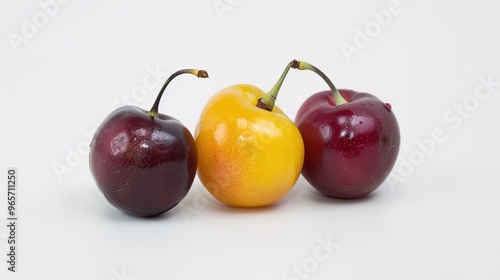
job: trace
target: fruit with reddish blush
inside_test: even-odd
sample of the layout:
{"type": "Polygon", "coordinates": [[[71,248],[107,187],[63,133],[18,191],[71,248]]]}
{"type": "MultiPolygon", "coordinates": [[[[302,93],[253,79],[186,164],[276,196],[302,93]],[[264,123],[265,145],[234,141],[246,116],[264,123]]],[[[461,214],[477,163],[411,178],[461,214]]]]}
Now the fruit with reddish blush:
{"type": "Polygon", "coordinates": [[[301,134],[295,125],[275,103],[282,84],[289,70],[293,65],[289,63],[273,88],[266,93],[256,86],[245,84],[239,84],[228,87],[215,94],[206,104],[200,116],[199,122],[194,133],[199,155],[198,176],[205,187],[214,197],[225,204],[237,207],[261,207],[271,205],[285,196],[293,187],[300,175],[302,169],[304,150],[301,134]]]}

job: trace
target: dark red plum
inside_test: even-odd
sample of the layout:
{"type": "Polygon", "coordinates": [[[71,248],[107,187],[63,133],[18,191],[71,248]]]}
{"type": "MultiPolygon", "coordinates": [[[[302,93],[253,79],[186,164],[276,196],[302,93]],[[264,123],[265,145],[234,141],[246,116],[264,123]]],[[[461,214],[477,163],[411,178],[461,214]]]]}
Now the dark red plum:
{"type": "Polygon", "coordinates": [[[397,159],[400,146],[400,132],[398,122],[390,104],[383,102],[374,95],[345,89],[337,90],[331,81],[317,68],[307,63],[301,62],[295,67],[300,70],[311,70],[321,76],[329,85],[330,90],[319,92],[309,97],[298,110],[295,121],[303,137],[305,149],[305,156],[302,174],[307,181],[316,189],[325,195],[338,198],[357,198],[365,196],[379,187],[389,175],[397,159]]]}
{"type": "Polygon", "coordinates": [[[302,174],[307,181],[315,188],[326,195],[339,198],[355,198],[364,196],[372,192],[383,183],[390,173],[397,159],[400,143],[400,134],[398,124],[390,105],[370,94],[341,89],[339,92],[348,103],[336,106],[332,91],[325,91],[314,94],[304,102],[297,114],[295,121],[303,137],[305,149],[305,158],[302,174]]]}

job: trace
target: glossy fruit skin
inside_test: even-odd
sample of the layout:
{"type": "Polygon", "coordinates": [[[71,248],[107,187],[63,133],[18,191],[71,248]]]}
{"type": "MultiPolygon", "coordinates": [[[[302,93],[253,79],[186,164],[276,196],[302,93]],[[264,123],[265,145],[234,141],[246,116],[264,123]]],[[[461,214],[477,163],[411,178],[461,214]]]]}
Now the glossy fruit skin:
{"type": "Polygon", "coordinates": [[[263,91],[253,85],[235,85],[222,90],[213,96],[207,103],[201,115],[195,133],[195,139],[199,154],[198,176],[205,187],[218,200],[231,206],[244,207],[257,207],[269,205],[286,195],[294,185],[300,175],[303,163],[304,151],[302,138],[296,126],[276,105],[272,112],[256,107],[259,98],[265,95],[263,91]]]}
{"type": "Polygon", "coordinates": [[[398,122],[389,104],[368,93],[362,93],[351,90],[341,89],[340,93],[348,103],[336,106],[331,90],[317,93],[308,98],[299,109],[295,121],[303,137],[305,148],[305,157],[302,175],[312,186],[325,195],[338,198],[357,198],[365,196],[380,186],[388,176],[396,162],[400,146],[400,132],[398,122]]]}
{"type": "Polygon", "coordinates": [[[90,151],[90,169],[96,183],[107,200],[115,207],[133,215],[147,217],[161,214],[171,209],[184,198],[190,189],[196,173],[197,161],[197,153],[194,139],[189,131],[176,119],[160,113],[159,118],[153,118],[143,109],[133,106],[126,106],[117,109],[106,118],[97,130],[91,142],[90,151]]]}

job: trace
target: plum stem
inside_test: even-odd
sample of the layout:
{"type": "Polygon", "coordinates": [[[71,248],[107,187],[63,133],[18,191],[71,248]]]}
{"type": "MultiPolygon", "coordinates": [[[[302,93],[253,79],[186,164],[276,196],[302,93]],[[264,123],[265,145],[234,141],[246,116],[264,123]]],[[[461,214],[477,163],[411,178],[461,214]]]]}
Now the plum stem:
{"type": "Polygon", "coordinates": [[[336,105],[341,105],[347,103],[347,101],[345,100],[337,89],[328,77],[320,70],[316,67],[306,62],[302,61],[294,60],[294,61],[292,68],[293,68],[301,70],[309,70],[314,72],[320,76],[328,85],[332,93],[335,100],[336,105]]]}
{"type": "Polygon", "coordinates": [[[276,83],[270,91],[260,98],[259,99],[256,106],[259,108],[271,111],[274,109],[276,99],[280,89],[288,72],[291,68],[296,68],[296,67],[295,63],[298,61],[294,60],[289,63],[286,67],[284,71],[276,83]]]}
{"type": "Polygon", "coordinates": [[[196,76],[200,78],[207,78],[209,77],[207,71],[203,70],[191,69],[183,69],[177,71],[170,76],[166,81],[160,90],[160,91],[152,107],[149,112],[149,115],[153,118],[158,118],[159,116],[158,110],[160,101],[163,94],[166,88],[171,81],[176,77],[182,74],[191,74],[196,76]]]}

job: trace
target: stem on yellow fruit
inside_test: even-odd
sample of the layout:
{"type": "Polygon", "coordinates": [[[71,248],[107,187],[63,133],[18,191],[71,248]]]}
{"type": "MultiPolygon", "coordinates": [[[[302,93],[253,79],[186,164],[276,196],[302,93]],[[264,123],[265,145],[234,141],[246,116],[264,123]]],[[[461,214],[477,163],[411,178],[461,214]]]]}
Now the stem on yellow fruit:
{"type": "Polygon", "coordinates": [[[273,110],[278,93],[290,68],[294,68],[298,67],[295,64],[299,61],[293,60],[286,67],[284,71],[276,83],[270,91],[260,98],[259,98],[258,102],[256,106],[259,108],[271,111],[273,110]]]}
{"type": "Polygon", "coordinates": [[[347,102],[342,96],[334,85],[328,77],[320,70],[314,66],[306,62],[302,61],[294,60],[295,64],[294,62],[292,68],[298,69],[301,70],[309,70],[314,72],[320,76],[328,85],[334,97],[336,105],[339,105],[347,103],[347,102]]]}
{"type": "Polygon", "coordinates": [[[177,71],[170,76],[166,81],[162,87],[155,101],[155,102],[149,112],[149,115],[153,118],[158,118],[159,116],[158,110],[160,101],[163,94],[166,88],[171,81],[176,77],[182,74],[191,74],[196,76],[200,78],[208,78],[208,74],[205,70],[189,69],[184,69],[177,71]]]}

